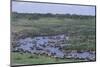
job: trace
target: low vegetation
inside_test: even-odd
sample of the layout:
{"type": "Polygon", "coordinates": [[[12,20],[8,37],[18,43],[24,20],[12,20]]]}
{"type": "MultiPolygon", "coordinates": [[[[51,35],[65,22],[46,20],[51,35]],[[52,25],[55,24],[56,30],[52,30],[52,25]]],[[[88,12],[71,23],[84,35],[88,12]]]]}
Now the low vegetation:
{"type": "Polygon", "coordinates": [[[13,58],[12,63],[14,65],[18,65],[23,64],[21,65],[26,64],[45,64],[54,63],[58,63],[71,62],[77,62],[84,61],[86,60],[73,59],[61,59],[57,58],[49,57],[45,55],[37,55],[26,53],[21,54],[19,53],[12,53],[12,60],[13,58]],[[30,57],[31,57],[31,58],[30,59],[30,57]]]}
{"type": "Polygon", "coordinates": [[[80,50],[78,49],[89,50],[95,50],[95,37],[96,39],[95,32],[96,34],[95,25],[95,16],[86,16],[78,15],[62,14],[36,14],[38,13],[34,14],[20,13],[12,13],[12,21],[11,23],[12,27],[11,25],[12,37],[13,37],[12,40],[20,38],[31,37],[43,35],[52,35],[61,34],[65,34],[69,37],[69,41],[68,41],[71,46],[70,48],[68,47],[64,48],[66,49],[76,49],[80,50]]]}
{"type": "MultiPolygon", "coordinates": [[[[42,36],[47,35],[45,36],[53,35],[64,34],[69,37],[68,42],[67,40],[67,44],[71,44],[69,45],[68,45],[64,47],[63,46],[63,50],[67,51],[68,50],[75,50],[82,51],[80,50],[91,51],[95,51],[96,49],[96,40],[95,42],[96,37],[95,16],[78,15],[62,14],[42,14],[32,13],[34,14],[30,13],[18,13],[14,12],[13,14],[12,12],[11,33],[11,39],[12,43],[11,45],[16,47],[16,41],[21,38],[32,37],[38,36],[42,36]]],[[[68,62],[74,62],[79,61],[81,60],[71,59],[57,59],[52,57],[35,55],[30,54],[26,54],[14,53],[12,51],[12,61],[14,64],[18,63],[18,64],[22,63],[20,64],[36,64],[51,63],[68,62]]]]}

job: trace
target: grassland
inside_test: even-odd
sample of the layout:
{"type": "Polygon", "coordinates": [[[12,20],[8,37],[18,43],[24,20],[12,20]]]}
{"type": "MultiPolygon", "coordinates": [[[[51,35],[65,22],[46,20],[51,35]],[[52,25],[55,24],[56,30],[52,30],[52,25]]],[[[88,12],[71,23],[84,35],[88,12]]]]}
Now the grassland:
{"type": "Polygon", "coordinates": [[[75,59],[62,59],[51,57],[44,55],[35,55],[26,53],[22,54],[18,53],[12,53],[12,57],[13,61],[12,59],[12,65],[21,65],[34,64],[45,64],[54,63],[58,63],[71,62],[77,62],[84,61],[86,60],[81,60],[77,59],[79,60],[75,59]]]}
{"type": "MultiPolygon", "coordinates": [[[[96,32],[95,21],[95,17],[89,18],[83,18],[85,19],[77,18],[71,18],[63,17],[65,18],[53,17],[41,17],[37,19],[29,19],[29,17],[21,16],[22,17],[21,18],[17,18],[19,17],[20,17],[19,14],[18,17],[16,18],[17,17],[13,16],[11,24],[12,40],[12,41],[16,41],[18,38],[29,37],[27,36],[32,37],[33,37],[37,35],[51,35],[62,34],[66,34],[69,38],[68,42],[66,43],[70,44],[70,45],[63,48],[65,50],[84,50],[95,51],[96,49],[96,40],[95,42],[96,37],[96,33],[95,30],[96,32]],[[12,34],[14,33],[15,35],[12,34]]],[[[53,63],[68,62],[72,62],[81,61],[83,60],[69,59],[57,59],[52,57],[44,56],[34,55],[30,54],[26,54],[12,53],[12,63],[15,64],[36,64],[53,63]],[[31,56],[33,57],[30,57],[31,56]]]]}
{"type": "Polygon", "coordinates": [[[17,39],[15,38],[23,36],[25,37],[28,36],[32,37],[30,36],[43,35],[50,35],[63,34],[61,33],[68,35],[69,39],[68,43],[72,45],[67,48],[64,49],[72,49],[83,50],[81,49],[86,50],[95,50],[95,41],[96,37],[95,34],[96,36],[95,31],[96,31],[95,28],[95,17],[82,19],[80,18],[70,18],[64,17],[66,18],[48,17],[41,17],[38,19],[30,19],[26,17],[25,19],[23,15],[21,18],[13,18],[11,24],[12,25],[11,28],[12,33],[14,33],[19,34],[13,39],[17,39]]]}

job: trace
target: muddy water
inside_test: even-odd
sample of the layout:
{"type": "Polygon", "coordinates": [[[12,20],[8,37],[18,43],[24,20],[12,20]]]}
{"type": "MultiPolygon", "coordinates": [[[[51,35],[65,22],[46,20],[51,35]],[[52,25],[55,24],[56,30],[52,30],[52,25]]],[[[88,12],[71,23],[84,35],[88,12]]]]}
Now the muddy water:
{"type": "Polygon", "coordinates": [[[67,53],[63,51],[62,50],[61,48],[63,44],[67,42],[68,38],[67,36],[63,35],[59,35],[55,36],[40,36],[32,38],[28,37],[24,39],[19,39],[18,43],[17,44],[21,46],[16,47],[15,51],[16,50],[22,50],[22,51],[36,54],[47,54],[47,55],[56,57],[61,58],[74,58],[85,59],[89,59],[94,60],[95,56],[95,53],[91,52],[87,52],[85,51],[81,53],[76,52],[74,51],[75,52],[72,51],[67,53]]]}

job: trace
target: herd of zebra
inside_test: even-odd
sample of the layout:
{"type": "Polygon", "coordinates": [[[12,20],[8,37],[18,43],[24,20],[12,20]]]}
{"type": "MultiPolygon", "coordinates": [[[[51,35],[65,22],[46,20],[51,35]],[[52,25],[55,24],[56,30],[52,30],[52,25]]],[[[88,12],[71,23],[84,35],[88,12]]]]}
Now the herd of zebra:
{"type": "Polygon", "coordinates": [[[28,37],[24,39],[20,39],[17,41],[16,42],[16,46],[12,47],[12,51],[15,52],[19,52],[21,54],[25,53],[29,53],[39,55],[44,55],[51,56],[57,58],[75,58],[89,60],[94,60],[95,58],[95,52],[86,52],[88,51],[83,52],[79,51],[81,52],[79,54],[78,52],[74,50],[75,51],[71,50],[73,51],[66,51],[62,49],[64,48],[62,47],[67,46],[68,43],[67,42],[69,38],[69,37],[63,34],[62,35],[50,36],[43,36],[33,37],[35,38],[28,37]]]}

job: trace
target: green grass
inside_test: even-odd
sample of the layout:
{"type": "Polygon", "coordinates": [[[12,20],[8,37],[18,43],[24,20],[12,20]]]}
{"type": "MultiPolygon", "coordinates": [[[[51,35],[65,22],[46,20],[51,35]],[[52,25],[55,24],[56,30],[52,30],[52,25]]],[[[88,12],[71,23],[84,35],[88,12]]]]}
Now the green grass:
{"type": "MultiPolygon", "coordinates": [[[[48,28],[48,29],[59,33],[62,32],[69,32],[73,31],[73,32],[77,31],[81,32],[79,31],[90,29],[88,30],[93,29],[94,31],[95,27],[95,20],[93,19],[66,19],[68,18],[64,19],[50,18],[40,18],[42,19],[35,20],[21,19],[17,19],[17,21],[12,21],[12,27],[14,30],[12,31],[17,31],[17,32],[21,31],[20,28],[22,28],[22,30],[29,30],[29,29],[34,31],[35,33],[36,30],[40,32],[41,33],[44,31],[43,30],[48,28]],[[59,31],[56,30],[59,29],[59,31]],[[41,29],[42,31],[40,31],[41,29]]],[[[45,30],[44,32],[46,32],[45,30]]]]}
{"type": "MultiPolygon", "coordinates": [[[[95,41],[95,27],[96,29],[95,24],[95,18],[84,19],[80,19],[64,18],[60,19],[59,17],[59,19],[55,17],[55,18],[50,17],[44,18],[42,17],[38,19],[33,20],[35,19],[28,20],[30,19],[26,18],[15,18],[15,20],[12,19],[11,26],[11,32],[16,34],[18,35],[12,35],[12,40],[14,40],[21,36],[26,36],[26,35],[30,36],[34,37],[32,36],[39,35],[50,35],[61,34],[63,33],[68,35],[69,39],[68,41],[67,41],[70,45],[63,48],[65,50],[90,50],[95,51],[96,46],[95,41]]],[[[21,55],[23,54],[16,53],[12,53],[12,64],[42,64],[53,63],[68,62],[72,62],[83,61],[83,60],[67,59],[55,59],[57,58],[49,57],[44,55],[38,56],[40,55],[25,54],[21,55]]]]}
{"type": "Polygon", "coordinates": [[[36,55],[25,53],[24,54],[16,53],[13,52],[12,55],[12,64],[14,65],[18,65],[22,64],[20,65],[25,64],[41,64],[54,63],[68,62],[75,62],[84,61],[84,60],[70,59],[59,59],[52,57],[51,57],[44,55],[39,55],[41,56],[37,55],[36,55]]]}
{"type": "Polygon", "coordinates": [[[44,18],[40,17],[42,18],[36,20],[32,19],[30,20],[26,18],[26,19],[19,18],[18,20],[16,17],[16,20],[12,20],[11,25],[12,23],[12,27],[11,31],[14,33],[18,33],[18,34],[16,37],[15,35],[16,38],[20,36],[25,36],[25,35],[29,36],[42,35],[51,35],[60,34],[65,33],[63,34],[68,34],[69,38],[68,43],[72,45],[68,47],[70,48],[65,47],[65,49],[67,49],[74,50],[72,49],[81,50],[91,50],[95,51],[95,36],[96,38],[95,33],[96,29],[95,24],[95,16],[94,18],[84,19],[80,19],[64,18],[61,19],[49,17],[47,19],[46,17],[44,18]]]}

